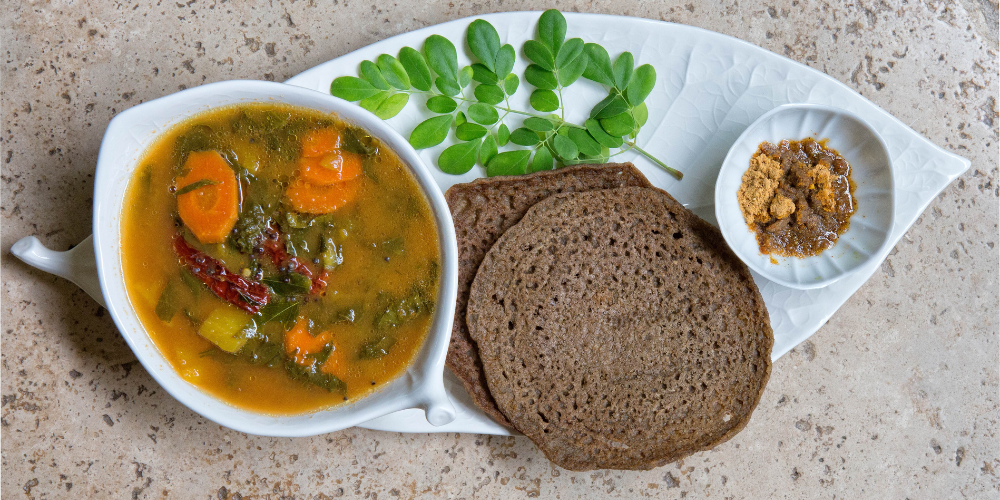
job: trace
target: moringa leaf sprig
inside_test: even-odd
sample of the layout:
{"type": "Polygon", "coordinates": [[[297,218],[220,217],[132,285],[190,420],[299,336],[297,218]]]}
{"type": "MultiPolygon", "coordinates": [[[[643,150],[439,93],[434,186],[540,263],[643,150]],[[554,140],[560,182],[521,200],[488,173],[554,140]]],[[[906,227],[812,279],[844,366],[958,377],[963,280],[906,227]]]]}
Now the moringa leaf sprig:
{"type": "Polygon", "coordinates": [[[655,69],[647,63],[634,68],[634,55],[624,51],[613,61],[604,47],[578,38],[566,39],[567,22],[559,10],[546,10],[539,18],[535,38],[526,41],[521,50],[530,62],[522,78],[533,88],[529,97],[530,111],[513,109],[509,100],[521,87],[521,78],[512,72],[517,55],[513,45],[503,44],[496,29],[488,22],[477,18],[467,28],[466,43],[476,62],[459,68],[455,44],[440,35],[429,36],[420,51],[404,46],[396,57],[384,53],[374,61],[361,61],[358,77],[346,76],[333,80],[330,94],[358,104],[385,120],[397,115],[414,95],[425,97],[425,108],[437,115],[421,122],[410,132],[409,143],[418,150],[442,144],[453,131],[455,143],[444,149],[438,159],[439,169],[450,174],[465,174],[478,163],[486,168],[487,175],[517,175],[584,163],[602,163],[623,152],[636,150],[680,180],[683,175],[636,145],[635,139],[649,117],[645,101],[657,81],[655,69]],[[588,119],[580,125],[565,120],[566,101],[562,92],[582,77],[606,87],[609,95],[592,107],[588,119]],[[513,115],[523,118],[521,126],[511,131],[506,122],[513,115]]]}

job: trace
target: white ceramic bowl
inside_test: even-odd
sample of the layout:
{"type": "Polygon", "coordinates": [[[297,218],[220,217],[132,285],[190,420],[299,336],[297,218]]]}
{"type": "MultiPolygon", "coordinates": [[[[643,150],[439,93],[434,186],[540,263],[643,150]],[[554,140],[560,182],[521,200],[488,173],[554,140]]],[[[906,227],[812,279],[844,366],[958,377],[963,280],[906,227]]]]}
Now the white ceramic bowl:
{"type": "MultiPolygon", "coordinates": [[[[444,362],[449,342],[457,287],[457,248],[454,227],[447,204],[427,168],[407,141],[374,115],[350,103],[320,92],[278,83],[255,81],[229,81],[198,86],[127,109],[110,122],[101,145],[96,174],[93,217],[93,241],[101,292],[116,325],[140,362],[164,389],[187,407],[218,424],[247,433],[274,436],[308,436],[343,429],[402,409],[423,408],[431,425],[443,425],[455,419],[455,411],[443,385],[444,362]],[[429,202],[437,223],[442,263],[441,283],[435,313],[427,339],[411,365],[404,373],[372,394],[353,403],[311,413],[293,416],[270,416],[239,409],[218,400],[182,379],[156,347],[142,326],[127,296],[121,265],[121,215],[126,187],[141,156],[159,134],[196,113],[220,106],[251,102],[283,103],[337,114],[341,119],[364,128],[391,148],[412,171],[429,202]]],[[[93,294],[92,268],[87,270],[88,251],[79,248],[61,253],[46,251],[33,236],[16,243],[11,251],[36,267],[67,277],[93,294]]]]}
{"type": "Polygon", "coordinates": [[[778,107],[766,113],[750,125],[732,146],[721,167],[716,184],[715,201],[717,221],[728,244],[749,267],[769,280],[795,289],[811,289],[829,285],[856,270],[888,244],[894,218],[894,200],[891,161],[884,142],[865,122],[852,113],[832,107],[808,104],[791,104],[778,107]],[[764,140],[776,144],[783,139],[799,140],[807,138],[829,139],[828,146],[838,151],[851,164],[851,175],[856,184],[855,196],[858,211],[850,218],[849,230],[842,234],[834,246],[813,257],[801,258],[773,256],[761,254],[755,235],[746,224],[737,201],[737,193],[752,156],[764,140]]]}

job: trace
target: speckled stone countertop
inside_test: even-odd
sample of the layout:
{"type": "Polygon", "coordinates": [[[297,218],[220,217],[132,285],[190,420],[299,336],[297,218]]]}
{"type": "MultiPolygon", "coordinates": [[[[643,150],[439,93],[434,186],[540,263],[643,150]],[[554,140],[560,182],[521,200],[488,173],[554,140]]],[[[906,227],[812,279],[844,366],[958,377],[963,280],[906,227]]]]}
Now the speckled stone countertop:
{"type": "Polygon", "coordinates": [[[2,136],[0,142],[2,247],[2,498],[503,498],[986,498],[1000,489],[1000,442],[998,438],[998,16],[997,0],[883,2],[782,0],[759,4],[726,0],[719,4],[613,1],[360,2],[356,0],[244,1],[90,1],[4,1],[2,9],[2,136]],[[34,234],[53,249],[67,249],[90,234],[94,166],[104,130],[111,117],[130,106],[207,82],[237,78],[281,81],[320,63],[389,36],[465,16],[503,10],[538,10],[546,7],[630,15],[689,24],[732,35],[816,68],[842,81],[936,143],[973,161],[971,169],[942,193],[904,237],[878,271],[815,336],[776,362],[763,399],[746,429],[725,445],[653,471],[574,473],[552,466],[527,438],[450,434],[401,434],[355,429],[304,439],[261,438],[231,431],[200,418],[166,394],[137,362],[105,311],[73,284],[27,267],[7,251],[18,238],[34,234]]]}

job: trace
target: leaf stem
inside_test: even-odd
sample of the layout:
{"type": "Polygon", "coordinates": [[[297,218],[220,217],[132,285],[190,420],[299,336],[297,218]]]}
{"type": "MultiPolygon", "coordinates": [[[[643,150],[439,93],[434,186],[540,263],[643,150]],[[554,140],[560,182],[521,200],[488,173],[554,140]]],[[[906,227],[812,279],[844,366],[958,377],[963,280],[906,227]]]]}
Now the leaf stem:
{"type": "Polygon", "coordinates": [[[559,128],[563,126],[585,130],[586,130],[586,127],[570,122],[560,119],[558,123],[557,124],[556,128],[559,128]]]}
{"type": "Polygon", "coordinates": [[[559,85],[557,88],[560,110],[560,118],[565,124],[565,105],[562,93],[562,85],[559,85]]]}
{"type": "Polygon", "coordinates": [[[683,177],[683,173],[670,167],[660,160],[637,145],[636,145],[634,141],[626,143],[632,148],[665,170],[680,181],[683,177]]]}

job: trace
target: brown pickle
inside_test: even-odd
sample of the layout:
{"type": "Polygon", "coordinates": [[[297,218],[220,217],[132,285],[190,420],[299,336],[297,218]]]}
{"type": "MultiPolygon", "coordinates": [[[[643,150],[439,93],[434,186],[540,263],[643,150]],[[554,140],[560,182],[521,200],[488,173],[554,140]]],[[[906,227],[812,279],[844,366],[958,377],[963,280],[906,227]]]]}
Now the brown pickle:
{"type": "Polygon", "coordinates": [[[855,185],[851,177],[851,166],[838,152],[825,146],[825,142],[808,138],[800,141],[785,140],[776,145],[765,141],[761,143],[751,162],[751,169],[744,175],[738,196],[740,205],[749,227],[755,234],[761,252],[765,254],[798,257],[814,256],[833,246],[841,235],[849,228],[850,218],[858,208],[854,197],[855,185]]]}

